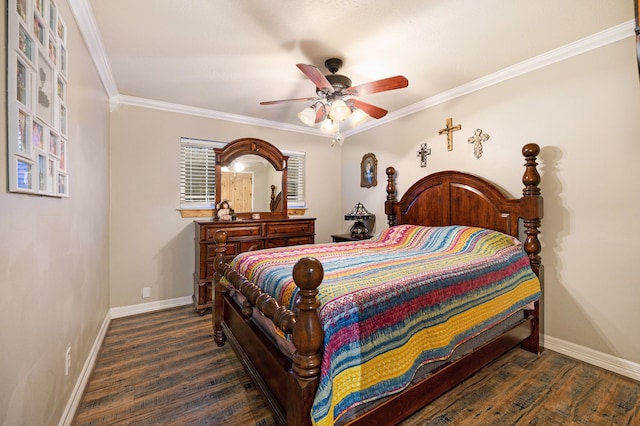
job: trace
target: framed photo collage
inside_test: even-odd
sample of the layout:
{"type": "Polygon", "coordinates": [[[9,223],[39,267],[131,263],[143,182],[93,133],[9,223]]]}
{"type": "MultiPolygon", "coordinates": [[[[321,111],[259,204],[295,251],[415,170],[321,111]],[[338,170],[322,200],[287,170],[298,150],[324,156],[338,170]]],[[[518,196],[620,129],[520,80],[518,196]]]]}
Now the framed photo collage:
{"type": "Polygon", "coordinates": [[[8,97],[7,106],[9,191],[14,192],[60,197],[69,197],[68,151],[67,70],[68,65],[67,44],[67,28],[53,0],[9,0],[8,21],[7,75],[8,97]]]}

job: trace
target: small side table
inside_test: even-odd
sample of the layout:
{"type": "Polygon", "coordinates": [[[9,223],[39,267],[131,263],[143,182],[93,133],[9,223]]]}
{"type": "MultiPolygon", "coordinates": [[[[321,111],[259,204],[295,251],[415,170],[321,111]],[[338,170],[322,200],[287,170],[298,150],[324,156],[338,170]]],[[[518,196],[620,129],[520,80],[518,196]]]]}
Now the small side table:
{"type": "Polygon", "coordinates": [[[346,233],[348,234],[337,234],[331,235],[333,242],[340,242],[357,241],[361,241],[366,240],[372,238],[372,236],[370,235],[364,238],[353,238],[350,233],[346,233]]]}

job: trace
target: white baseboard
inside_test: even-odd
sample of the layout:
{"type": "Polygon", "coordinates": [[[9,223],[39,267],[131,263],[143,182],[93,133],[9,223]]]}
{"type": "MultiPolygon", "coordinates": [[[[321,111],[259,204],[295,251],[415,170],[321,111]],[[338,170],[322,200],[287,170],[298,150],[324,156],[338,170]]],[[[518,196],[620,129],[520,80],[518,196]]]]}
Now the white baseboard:
{"type": "Polygon", "coordinates": [[[191,296],[183,297],[146,303],[121,307],[111,308],[111,318],[117,318],[160,310],[190,304],[194,302],[191,296]]]}
{"type": "Polygon", "coordinates": [[[548,349],[602,368],[627,377],[640,381],[640,364],[591,349],[586,347],[562,340],[551,336],[542,335],[542,346],[548,349]]]}
{"type": "Polygon", "coordinates": [[[103,321],[90,352],[84,364],[80,374],[69,399],[59,423],[59,426],[66,426],[71,425],[87,384],[91,375],[104,339],[111,321],[111,317],[108,311],[103,321]]]}

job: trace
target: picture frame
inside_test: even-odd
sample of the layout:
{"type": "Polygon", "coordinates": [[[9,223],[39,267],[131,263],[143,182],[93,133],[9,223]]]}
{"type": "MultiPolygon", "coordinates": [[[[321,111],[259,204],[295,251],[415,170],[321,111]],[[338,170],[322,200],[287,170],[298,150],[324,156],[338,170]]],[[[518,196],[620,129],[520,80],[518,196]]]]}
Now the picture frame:
{"type": "Polygon", "coordinates": [[[31,142],[32,138],[31,133],[31,119],[26,113],[21,110],[18,110],[17,137],[17,142],[16,149],[18,154],[25,155],[29,155],[31,151],[31,142]]]}
{"type": "Polygon", "coordinates": [[[8,0],[7,6],[7,142],[8,184],[10,192],[57,197],[68,197],[71,177],[68,156],[71,146],[68,131],[69,112],[67,108],[68,90],[68,30],[55,0],[8,0]]]}
{"type": "Polygon", "coordinates": [[[49,192],[49,188],[50,182],[49,184],[48,178],[49,174],[47,169],[48,159],[46,155],[39,153],[38,155],[37,168],[38,184],[37,188],[38,192],[44,193],[49,192]]]}
{"type": "Polygon", "coordinates": [[[26,192],[34,192],[34,183],[35,163],[29,160],[18,157],[12,160],[15,165],[17,180],[17,187],[26,192]]]}
{"type": "Polygon", "coordinates": [[[34,120],[32,127],[32,147],[39,149],[44,149],[44,125],[39,122],[34,120]]]}
{"type": "Polygon", "coordinates": [[[20,59],[16,59],[16,77],[15,81],[16,93],[16,100],[25,107],[29,108],[31,107],[32,81],[32,69],[20,59]]]}
{"type": "Polygon", "coordinates": [[[38,75],[37,112],[38,117],[49,124],[53,123],[54,103],[54,97],[53,68],[43,54],[41,52],[39,55],[38,75]]]}
{"type": "Polygon", "coordinates": [[[30,62],[34,62],[34,57],[35,45],[34,41],[28,33],[26,29],[20,24],[19,33],[19,49],[30,62]]]}
{"type": "Polygon", "coordinates": [[[360,166],[361,171],[360,172],[361,179],[360,186],[365,188],[369,188],[377,186],[377,159],[373,153],[368,153],[363,156],[360,166]]]}

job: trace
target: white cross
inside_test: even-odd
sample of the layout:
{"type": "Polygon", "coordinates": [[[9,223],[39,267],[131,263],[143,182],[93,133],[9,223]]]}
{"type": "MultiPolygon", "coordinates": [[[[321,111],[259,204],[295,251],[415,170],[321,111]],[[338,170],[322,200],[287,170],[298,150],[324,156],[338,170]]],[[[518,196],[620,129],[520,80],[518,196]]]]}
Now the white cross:
{"type": "Polygon", "coordinates": [[[482,133],[482,129],[477,129],[474,135],[468,139],[469,144],[474,144],[474,154],[476,158],[480,158],[482,155],[483,146],[482,148],[482,142],[486,142],[490,137],[490,135],[482,133]]]}

